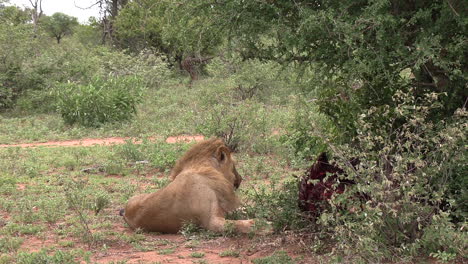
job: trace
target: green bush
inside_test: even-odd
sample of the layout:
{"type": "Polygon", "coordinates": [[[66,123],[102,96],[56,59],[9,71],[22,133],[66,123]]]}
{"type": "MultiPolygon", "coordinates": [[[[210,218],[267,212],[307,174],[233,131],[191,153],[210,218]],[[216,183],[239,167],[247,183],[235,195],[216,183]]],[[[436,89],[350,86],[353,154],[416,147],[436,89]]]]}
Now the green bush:
{"type": "MultiPolygon", "coordinates": [[[[272,222],[274,230],[278,231],[288,229],[299,229],[310,225],[310,221],[302,217],[302,215],[298,207],[298,185],[297,178],[293,177],[288,177],[281,181],[270,179],[270,184],[257,184],[247,187],[241,188],[243,207],[233,212],[230,217],[237,219],[246,219],[250,218],[265,219],[272,222]]],[[[261,220],[260,225],[261,228],[261,220]]]]}
{"type": "Polygon", "coordinates": [[[257,59],[243,60],[238,53],[231,53],[231,54],[214,58],[206,67],[209,75],[228,83],[228,91],[234,100],[239,101],[250,99],[255,99],[265,103],[270,102],[277,98],[284,102],[292,92],[296,90],[295,85],[290,85],[297,83],[297,69],[293,67],[287,68],[283,67],[278,63],[271,61],[262,61],[257,59]]]}
{"type": "Polygon", "coordinates": [[[55,90],[58,111],[61,115],[65,123],[70,125],[76,123],[85,126],[92,127],[96,127],[109,122],[116,122],[130,120],[136,112],[136,104],[140,101],[142,88],[140,82],[137,78],[127,77],[121,77],[106,79],[96,78],[87,85],[83,85],[74,83],[70,83],[59,85],[55,90]]]}
{"type": "Polygon", "coordinates": [[[335,135],[334,127],[328,119],[324,115],[319,113],[316,105],[310,102],[306,102],[302,98],[296,103],[294,117],[287,126],[286,133],[281,136],[280,140],[282,144],[287,151],[287,157],[292,165],[296,167],[310,166],[310,161],[320,153],[326,151],[327,147],[323,135],[335,135]]]}
{"type": "Polygon", "coordinates": [[[463,231],[466,219],[466,214],[460,193],[468,188],[465,181],[464,186],[459,186],[461,178],[466,178],[466,158],[467,113],[465,109],[459,109],[447,122],[432,122],[430,114],[441,106],[440,96],[436,94],[428,94],[419,99],[410,93],[397,92],[393,99],[394,108],[386,105],[371,108],[366,114],[361,115],[356,125],[358,129],[353,145],[330,146],[336,157],[337,167],[344,168],[347,178],[357,182],[343,194],[335,194],[330,201],[330,209],[321,215],[318,221],[324,231],[328,231],[337,243],[335,247],[347,255],[358,256],[367,262],[410,256],[437,254],[444,257],[448,254],[455,257],[466,255],[468,234],[463,231]],[[371,196],[368,202],[360,201],[356,197],[363,192],[371,196]],[[357,166],[350,166],[349,158],[358,158],[360,162],[357,166]],[[464,218],[457,224],[452,223],[454,216],[464,218]],[[460,173],[461,169],[455,170],[461,163],[465,169],[465,173],[460,173]],[[457,193],[450,187],[455,185],[460,187],[457,193]],[[400,124],[396,129],[394,124],[400,124]]]}
{"type": "Polygon", "coordinates": [[[42,86],[43,80],[41,79],[36,79],[36,76],[25,74],[24,69],[28,63],[38,52],[44,44],[41,38],[31,39],[32,29],[31,25],[11,25],[8,23],[0,23],[0,49],[2,52],[0,63],[0,109],[13,107],[17,97],[21,95],[25,90],[42,86]]]}
{"type": "MultiPolygon", "coordinates": [[[[247,149],[266,143],[271,135],[267,118],[268,113],[265,105],[251,100],[247,100],[237,103],[223,102],[221,100],[214,104],[206,103],[206,107],[201,115],[203,116],[199,124],[197,124],[197,132],[209,137],[213,136],[223,138],[232,150],[247,149]],[[255,144],[250,143],[255,142],[255,144]]],[[[264,147],[260,147],[256,150],[263,152],[267,152],[268,148],[264,147]]]]}

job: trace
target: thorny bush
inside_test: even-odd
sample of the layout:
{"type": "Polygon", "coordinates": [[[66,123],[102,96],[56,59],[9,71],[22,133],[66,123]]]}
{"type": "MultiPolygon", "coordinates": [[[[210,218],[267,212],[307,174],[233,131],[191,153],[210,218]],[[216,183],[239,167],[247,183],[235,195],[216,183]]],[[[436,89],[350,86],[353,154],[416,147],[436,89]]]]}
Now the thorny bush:
{"type": "Polygon", "coordinates": [[[356,255],[366,262],[405,256],[416,256],[422,253],[434,256],[467,256],[466,210],[467,182],[463,172],[467,171],[466,138],[468,128],[467,119],[468,115],[465,108],[458,109],[450,120],[433,123],[429,116],[431,112],[441,106],[440,94],[428,94],[420,98],[413,97],[412,92],[406,93],[400,91],[392,98],[396,108],[385,105],[370,108],[366,114],[362,114],[357,123],[358,133],[353,141],[353,145],[330,146],[336,157],[335,163],[346,172],[340,176],[357,182],[341,194],[334,194],[329,201],[330,208],[322,214],[317,221],[336,242],[334,250],[349,255],[356,255]],[[355,198],[359,192],[370,195],[370,201],[362,202],[355,198]],[[357,158],[361,162],[356,166],[351,166],[349,158],[357,158]]]}

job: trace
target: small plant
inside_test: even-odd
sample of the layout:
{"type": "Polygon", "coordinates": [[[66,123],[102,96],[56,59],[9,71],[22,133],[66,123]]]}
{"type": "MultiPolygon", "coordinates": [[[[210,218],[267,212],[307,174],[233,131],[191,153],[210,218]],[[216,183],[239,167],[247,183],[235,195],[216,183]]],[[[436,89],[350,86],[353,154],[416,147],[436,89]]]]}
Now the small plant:
{"type": "Polygon", "coordinates": [[[237,235],[237,231],[236,231],[234,223],[228,220],[228,221],[225,222],[223,230],[223,235],[227,237],[233,237],[237,235]]]}
{"type": "Polygon", "coordinates": [[[32,235],[37,234],[44,230],[44,227],[42,226],[30,224],[23,224],[25,225],[20,224],[12,223],[11,222],[6,225],[3,228],[0,232],[0,234],[7,234],[11,235],[15,234],[22,235],[32,235]]]}
{"type": "Polygon", "coordinates": [[[132,162],[144,160],[145,159],[145,155],[142,151],[140,146],[134,143],[133,140],[130,139],[125,141],[125,144],[122,145],[117,147],[118,148],[118,152],[122,158],[128,161],[132,161],[132,162]]]}
{"type": "Polygon", "coordinates": [[[110,204],[110,200],[109,195],[107,192],[102,191],[98,191],[96,194],[94,201],[93,205],[92,203],[92,208],[96,215],[110,204]]]}
{"type": "Polygon", "coordinates": [[[185,243],[185,247],[187,248],[191,248],[192,249],[198,247],[200,245],[200,241],[198,240],[192,239],[194,240],[189,240],[189,241],[185,243]]]}
{"type": "Polygon", "coordinates": [[[22,264],[60,264],[65,263],[70,264],[81,263],[75,260],[76,256],[69,252],[58,250],[52,255],[48,255],[44,249],[40,251],[31,253],[23,252],[18,253],[17,258],[17,262],[15,263],[22,264]]]}
{"type": "Polygon", "coordinates": [[[97,78],[87,85],[72,83],[63,84],[56,88],[57,108],[65,123],[70,125],[75,123],[89,127],[97,127],[105,123],[130,120],[136,112],[136,105],[140,100],[142,88],[139,79],[128,77],[108,78],[108,80],[97,78]]]}
{"type": "Polygon", "coordinates": [[[260,229],[265,228],[265,222],[261,221],[260,220],[266,219],[272,222],[273,228],[276,230],[282,230],[286,228],[291,229],[296,229],[303,228],[311,224],[310,222],[302,217],[297,203],[298,189],[297,179],[293,177],[289,177],[280,182],[273,180],[267,185],[263,184],[259,184],[242,189],[243,199],[245,206],[232,213],[233,217],[242,219],[245,218],[259,218],[259,222],[254,228],[260,229]]]}
{"type": "Polygon", "coordinates": [[[205,253],[201,252],[193,252],[189,255],[191,255],[191,257],[196,258],[203,258],[205,255],[205,253]]]}
{"type": "Polygon", "coordinates": [[[440,260],[444,262],[448,262],[454,260],[456,258],[457,254],[455,253],[449,253],[444,251],[440,251],[439,249],[439,251],[431,253],[430,252],[430,256],[440,260]]]}
{"type": "Polygon", "coordinates": [[[97,241],[97,237],[91,232],[89,215],[87,211],[89,206],[88,207],[88,202],[89,198],[86,194],[84,190],[85,190],[86,182],[82,181],[64,180],[64,191],[66,199],[68,206],[76,215],[78,219],[77,223],[78,233],[81,235],[84,242],[87,243],[90,248],[94,246],[97,241]]]}
{"type": "Polygon", "coordinates": [[[158,142],[155,144],[148,144],[148,154],[151,165],[158,169],[165,170],[172,168],[177,160],[181,155],[184,152],[190,147],[190,144],[179,144],[181,143],[173,144],[169,144],[165,142],[158,142]]]}
{"type": "Polygon", "coordinates": [[[73,248],[75,246],[75,242],[67,240],[63,241],[59,241],[58,244],[63,247],[73,248]]]}
{"type": "Polygon", "coordinates": [[[157,176],[153,177],[153,182],[154,182],[157,189],[161,189],[168,185],[170,182],[171,181],[168,176],[156,177],[157,176]]]}
{"type": "Polygon", "coordinates": [[[232,257],[237,258],[241,255],[240,254],[238,251],[232,250],[226,250],[219,253],[220,258],[221,257],[232,257]]]}
{"type": "Polygon", "coordinates": [[[16,252],[20,247],[24,240],[23,238],[15,237],[2,237],[4,238],[0,238],[0,253],[9,253],[16,252]]]}
{"type": "Polygon", "coordinates": [[[194,235],[195,234],[200,232],[201,228],[197,225],[191,222],[188,222],[183,225],[184,226],[180,229],[179,233],[183,235],[186,238],[188,238],[194,235]]]}
{"type": "Polygon", "coordinates": [[[60,197],[48,197],[45,199],[40,199],[38,207],[40,208],[41,212],[41,218],[47,222],[50,223],[54,223],[58,220],[65,215],[66,207],[66,202],[64,201],[62,196],[58,196],[60,197]]]}
{"type": "Polygon", "coordinates": [[[291,257],[286,254],[286,252],[282,251],[278,251],[279,252],[275,252],[273,255],[266,257],[254,259],[251,261],[255,264],[294,264],[295,262],[291,257]]]}
{"type": "Polygon", "coordinates": [[[126,173],[125,168],[123,161],[110,161],[104,165],[104,171],[109,175],[121,175],[126,173]]]}
{"type": "Polygon", "coordinates": [[[162,249],[157,251],[158,253],[158,254],[162,255],[166,255],[171,254],[175,252],[175,249],[173,248],[169,248],[167,249],[162,249]]]}
{"type": "Polygon", "coordinates": [[[123,234],[121,235],[121,239],[127,243],[135,243],[140,242],[145,240],[145,236],[143,234],[133,233],[131,235],[123,234]]]}
{"type": "Polygon", "coordinates": [[[34,209],[37,204],[31,197],[22,197],[20,200],[19,198],[16,205],[13,209],[15,213],[13,217],[20,222],[25,223],[33,223],[39,220],[41,216],[38,212],[34,209]]]}

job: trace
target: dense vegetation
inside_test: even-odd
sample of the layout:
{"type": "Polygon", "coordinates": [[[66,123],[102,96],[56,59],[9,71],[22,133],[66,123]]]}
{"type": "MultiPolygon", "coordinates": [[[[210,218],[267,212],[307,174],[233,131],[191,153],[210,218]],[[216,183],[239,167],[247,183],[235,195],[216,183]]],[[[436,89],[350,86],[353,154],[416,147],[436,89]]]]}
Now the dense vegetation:
{"type": "MultiPolygon", "coordinates": [[[[443,261],[463,260],[467,253],[468,179],[466,139],[468,128],[466,107],[468,100],[468,10],[463,1],[453,0],[296,1],[192,0],[168,1],[164,0],[100,1],[104,16],[85,25],[78,24],[75,18],[59,13],[49,16],[41,15],[35,10],[6,5],[7,1],[0,1],[0,143],[119,135],[146,138],[156,135],[199,134],[222,137],[239,155],[244,167],[239,169],[250,177],[242,194],[245,202],[243,209],[233,213],[232,217],[255,217],[273,222],[277,233],[289,229],[314,239],[308,250],[318,253],[331,253],[338,261],[344,257],[369,262],[431,256],[443,261]],[[297,177],[324,150],[334,157],[334,163],[346,172],[340,176],[357,183],[342,194],[333,195],[323,213],[315,219],[302,215],[297,207],[297,177]],[[368,193],[371,199],[363,202],[354,198],[359,193],[368,193]],[[359,159],[359,165],[350,164],[350,159],[359,159]]],[[[54,174],[41,177],[48,168],[64,168],[72,179],[78,176],[77,167],[100,164],[106,174],[141,174],[141,168],[135,162],[149,160],[148,171],[153,167],[166,172],[184,148],[146,141],[141,145],[125,144],[104,155],[100,148],[81,155],[68,153],[64,159],[52,160],[50,151],[0,150],[4,170],[0,173],[1,195],[11,198],[19,195],[11,185],[29,178],[41,183],[52,176],[51,185],[67,186],[68,196],[52,199],[59,206],[68,202],[70,210],[79,212],[108,206],[126,199],[136,190],[123,190],[124,195],[108,198],[109,193],[96,192],[100,186],[78,186],[54,174]],[[73,204],[71,195],[93,198],[94,204],[73,204]],[[21,165],[11,163],[16,155],[21,157],[21,165]],[[101,155],[96,161],[90,155],[101,155]]],[[[15,221],[26,223],[23,215],[7,200],[0,203],[0,209],[16,215],[15,221]]],[[[14,251],[15,246],[1,240],[9,233],[1,231],[0,236],[0,253],[14,251]]],[[[44,221],[56,221],[66,213],[59,212],[44,221]]],[[[29,210],[31,201],[25,199],[20,209],[29,210]]],[[[159,188],[167,182],[158,179],[153,181],[159,188]]],[[[86,241],[101,241],[91,235],[86,241]]],[[[38,200],[45,203],[50,196],[38,200]]]]}

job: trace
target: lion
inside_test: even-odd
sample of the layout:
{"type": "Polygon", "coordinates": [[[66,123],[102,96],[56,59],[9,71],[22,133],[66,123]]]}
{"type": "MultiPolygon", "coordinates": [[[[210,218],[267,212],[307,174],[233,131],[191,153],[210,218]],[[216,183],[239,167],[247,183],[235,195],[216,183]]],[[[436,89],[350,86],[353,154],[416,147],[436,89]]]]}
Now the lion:
{"type": "Polygon", "coordinates": [[[244,233],[253,232],[254,220],[226,220],[225,217],[227,213],[237,208],[240,203],[234,191],[240,186],[242,179],[235,167],[235,161],[230,150],[222,140],[214,138],[196,144],[187,151],[177,162],[170,175],[172,181],[164,188],[154,193],[137,195],[131,198],[121,214],[132,229],[140,229],[151,232],[178,233],[185,223],[193,223],[205,229],[217,232],[221,232],[228,228],[234,227],[237,232],[244,233]]]}

